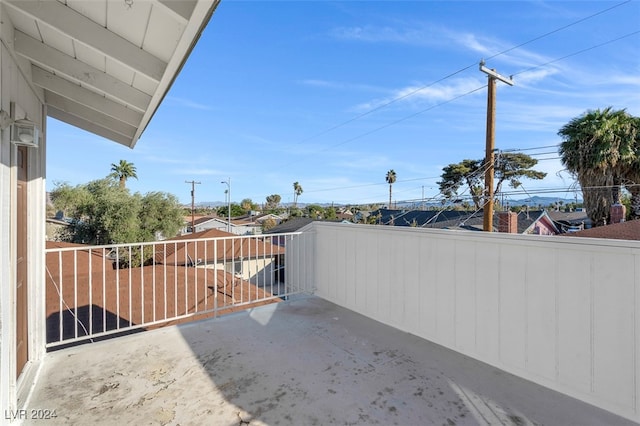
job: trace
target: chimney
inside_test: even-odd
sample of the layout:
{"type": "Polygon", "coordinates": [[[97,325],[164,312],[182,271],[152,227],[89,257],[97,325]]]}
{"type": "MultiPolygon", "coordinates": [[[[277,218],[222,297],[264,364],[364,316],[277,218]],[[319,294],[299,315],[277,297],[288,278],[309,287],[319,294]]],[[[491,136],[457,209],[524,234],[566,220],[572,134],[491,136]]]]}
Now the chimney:
{"type": "Polygon", "coordinates": [[[507,233],[514,233],[514,234],[518,233],[518,219],[517,221],[518,214],[514,212],[508,211],[498,212],[498,232],[507,233]]]}
{"type": "Polygon", "coordinates": [[[619,203],[615,203],[610,208],[610,218],[609,223],[612,224],[623,222],[625,221],[626,213],[626,207],[619,203]]]}

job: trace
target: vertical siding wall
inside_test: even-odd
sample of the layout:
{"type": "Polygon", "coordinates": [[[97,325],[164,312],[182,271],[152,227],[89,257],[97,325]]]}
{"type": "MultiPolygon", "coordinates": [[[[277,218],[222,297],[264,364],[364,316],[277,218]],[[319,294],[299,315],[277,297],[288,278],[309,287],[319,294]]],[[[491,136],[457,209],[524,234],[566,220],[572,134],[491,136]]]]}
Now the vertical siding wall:
{"type": "Polygon", "coordinates": [[[312,244],[305,252],[308,272],[312,273],[318,296],[379,321],[447,347],[553,389],[570,395],[633,420],[639,421],[640,357],[638,351],[640,340],[640,318],[636,313],[640,303],[640,242],[606,241],[567,237],[543,237],[369,226],[314,223],[306,231],[308,238],[300,241],[312,244]]]}
{"type": "MultiPolygon", "coordinates": [[[[3,3],[0,1],[0,108],[8,113],[12,102],[33,121],[38,124],[42,136],[40,148],[29,148],[27,196],[28,210],[27,226],[28,232],[27,254],[29,310],[28,314],[29,336],[29,361],[36,361],[44,356],[45,341],[44,318],[44,243],[45,196],[46,140],[45,115],[43,109],[43,92],[30,84],[30,67],[19,68],[17,61],[21,60],[13,50],[14,31],[3,3]]],[[[0,131],[0,406],[2,410],[17,410],[30,388],[35,370],[27,364],[20,380],[16,382],[16,341],[15,320],[16,316],[15,295],[16,271],[15,267],[16,245],[16,174],[15,169],[16,147],[10,143],[10,128],[0,131]]]]}

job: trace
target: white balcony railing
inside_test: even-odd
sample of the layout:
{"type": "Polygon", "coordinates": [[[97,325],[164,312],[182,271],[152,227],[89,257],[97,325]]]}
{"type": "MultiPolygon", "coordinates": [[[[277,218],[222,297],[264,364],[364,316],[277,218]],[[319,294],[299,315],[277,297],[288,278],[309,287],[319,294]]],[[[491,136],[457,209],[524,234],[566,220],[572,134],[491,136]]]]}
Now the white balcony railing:
{"type": "Polygon", "coordinates": [[[183,239],[160,242],[95,246],[76,245],[61,243],[48,243],[46,251],[46,284],[47,348],[181,322],[211,317],[236,310],[268,303],[275,303],[292,295],[313,291],[305,266],[300,264],[301,254],[296,251],[307,246],[296,241],[306,236],[297,232],[267,236],[238,236],[209,239],[183,239]]]}

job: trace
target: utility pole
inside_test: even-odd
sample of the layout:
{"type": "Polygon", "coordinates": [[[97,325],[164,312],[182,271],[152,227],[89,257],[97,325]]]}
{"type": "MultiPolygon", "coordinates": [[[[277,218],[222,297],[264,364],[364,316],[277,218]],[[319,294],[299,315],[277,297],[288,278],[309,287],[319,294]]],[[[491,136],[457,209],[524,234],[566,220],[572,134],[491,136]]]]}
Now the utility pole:
{"type": "Polygon", "coordinates": [[[230,184],[231,180],[230,176],[227,181],[221,181],[221,184],[226,184],[227,186],[227,199],[228,217],[227,232],[231,233],[231,194],[230,192],[231,188],[230,184]]]}
{"type": "Polygon", "coordinates": [[[485,203],[483,209],[483,230],[489,232],[493,231],[494,190],[494,173],[495,129],[495,102],[496,80],[499,80],[511,86],[514,84],[511,77],[507,78],[499,74],[493,69],[486,69],[484,60],[480,60],[479,70],[488,75],[487,119],[486,123],[486,142],[485,165],[486,169],[485,174],[485,186],[484,190],[485,196],[485,203]]]}
{"type": "Polygon", "coordinates": [[[191,189],[191,213],[192,219],[191,223],[192,229],[191,233],[195,233],[195,185],[197,184],[201,184],[201,182],[192,180],[193,181],[185,181],[185,183],[191,184],[192,188],[191,189]]]}

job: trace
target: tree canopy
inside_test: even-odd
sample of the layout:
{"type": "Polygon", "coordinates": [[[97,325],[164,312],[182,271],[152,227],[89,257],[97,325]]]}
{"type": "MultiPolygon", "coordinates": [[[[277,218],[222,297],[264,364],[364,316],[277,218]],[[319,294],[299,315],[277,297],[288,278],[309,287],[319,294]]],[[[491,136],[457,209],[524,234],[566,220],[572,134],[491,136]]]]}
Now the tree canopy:
{"type": "Polygon", "coordinates": [[[299,196],[303,193],[303,189],[301,185],[297,181],[293,183],[294,193],[294,200],[293,205],[294,203],[294,209],[297,205],[297,201],[299,196]]]}
{"type": "MultiPolygon", "coordinates": [[[[440,192],[448,201],[455,201],[463,196],[466,191],[470,196],[476,209],[480,209],[484,204],[483,193],[484,187],[485,161],[465,159],[458,163],[450,164],[443,168],[442,180],[438,182],[440,192]]],[[[537,180],[544,179],[546,173],[531,169],[537,164],[537,160],[525,154],[519,153],[500,153],[495,156],[494,167],[494,179],[496,186],[494,191],[496,195],[500,193],[505,182],[512,188],[518,188],[524,178],[537,180]]]]}
{"type": "Polygon", "coordinates": [[[608,222],[610,207],[613,203],[620,202],[620,189],[626,187],[631,194],[631,218],[640,218],[640,148],[640,118],[631,116],[624,110],[616,110],[609,107],[604,109],[590,110],[573,119],[559,130],[558,134],[563,138],[559,151],[563,165],[576,177],[582,187],[584,203],[590,218],[595,226],[608,222]]]}
{"type": "Polygon", "coordinates": [[[266,197],[266,201],[267,203],[266,208],[269,210],[273,210],[277,209],[278,205],[279,205],[281,200],[281,196],[277,194],[273,194],[266,197]]]}
{"type": "Polygon", "coordinates": [[[79,243],[96,244],[127,243],[149,241],[154,241],[157,236],[171,237],[177,234],[183,223],[182,209],[175,195],[161,192],[152,192],[142,195],[138,193],[132,194],[111,179],[101,179],[73,187],[65,183],[57,185],[51,193],[52,202],[57,209],[62,210],[71,221],[72,227],[68,234],[59,236],[66,241],[79,243]]]}
{"type": "Polygon", "coordinates": [[[129,178],[133,178],[137,179],[136,168],[133,163],[130,163],[125,160],[120,160],[119,164],[111,163],[111,171],[112,173],[108,176],[118,180],[120,187],[123,188],[126,186],[126,182],[129,178]]]}

